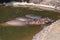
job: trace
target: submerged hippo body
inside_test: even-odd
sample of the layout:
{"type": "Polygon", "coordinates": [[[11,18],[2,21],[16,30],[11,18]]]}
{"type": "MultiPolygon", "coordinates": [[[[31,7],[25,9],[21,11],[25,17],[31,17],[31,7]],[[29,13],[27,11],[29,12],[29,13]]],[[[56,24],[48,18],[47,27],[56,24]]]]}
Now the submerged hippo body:
{"type": "Polygon", "coordinates": [[[28,22],[25,22],[17,20],[12,20],[5,23],[12,26],[23,26],[28,24],[28,22]]]}

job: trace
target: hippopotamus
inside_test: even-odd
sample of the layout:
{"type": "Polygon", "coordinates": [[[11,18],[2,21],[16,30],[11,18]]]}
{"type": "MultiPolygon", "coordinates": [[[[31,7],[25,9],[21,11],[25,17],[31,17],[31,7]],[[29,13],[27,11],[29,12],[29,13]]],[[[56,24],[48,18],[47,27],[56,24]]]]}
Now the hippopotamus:
{"type": "Polygon", "coordinates": [[[32,24],[36,25],[39,25],[48,23],[53,22],[53,20],[49,18],[42,18],[42,16],[37,16],[25,15],[25,17],[20,17],[16,18],[13,20],[12,20],[5,22],[5,24],[13,26],[21,26],[30,25],[34,25],[32,24]]]}

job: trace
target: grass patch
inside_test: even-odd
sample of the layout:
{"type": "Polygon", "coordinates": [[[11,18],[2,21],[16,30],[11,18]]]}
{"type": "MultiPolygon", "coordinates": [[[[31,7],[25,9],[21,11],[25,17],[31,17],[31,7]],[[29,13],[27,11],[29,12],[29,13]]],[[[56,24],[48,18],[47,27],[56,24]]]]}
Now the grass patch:
{"type": "MultiPolygon", "coordinates": [[[[4,27],[0,26],[0,39],[3,40],[31,40],[33,36],[34,35],[41,30],[41,26],[34,26],[20,27],[4,27]]],[[[32,10],[28,8],[19,8],[15,7],[17,8],[9,7],[0,7],[0,23],[6,22],[7,21],[11,18],[13,18],[23,16],[26,14],[30,14],[37,15],[41,16],[39,15],[46,17],[48,17],[54,19],[60,19],[60,13],[55,12],[51,11],[42,11],[32,10]]]]}

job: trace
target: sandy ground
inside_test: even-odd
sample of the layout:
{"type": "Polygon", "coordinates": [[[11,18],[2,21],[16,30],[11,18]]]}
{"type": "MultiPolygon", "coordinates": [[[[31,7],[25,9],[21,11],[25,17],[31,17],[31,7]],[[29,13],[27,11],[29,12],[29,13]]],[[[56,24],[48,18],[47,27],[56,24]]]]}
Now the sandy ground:
{"type": "Polygon", "coordinates": [[[31,40],[60,40],[60,20],[57,20],[57,21],[53,23],[49,26],[46,27],[41,31],[34,36],[33,35],[33,39],[31,40]]]}

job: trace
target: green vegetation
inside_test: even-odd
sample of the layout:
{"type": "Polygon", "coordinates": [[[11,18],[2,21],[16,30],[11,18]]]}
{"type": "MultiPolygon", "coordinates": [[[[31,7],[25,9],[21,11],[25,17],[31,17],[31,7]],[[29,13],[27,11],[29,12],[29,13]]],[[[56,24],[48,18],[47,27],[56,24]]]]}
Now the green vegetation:
{"type": "MultiPolygon", "coordinates": [[[[31,40],[33,36],[34,35],[41,30],[41,26],[32,26],[18,27],[4,27],[0,26],[0,40],[31,40]]],[[[23,16],[26,14],[30,14],[39,15],[46,17],[48,17],[54,19],[59,19],[60,17],[60,13],[55,12],[51,11],[42,11],[32,10],[28,8],[20,8],[6,7],[0,7],[0,23],[6,22],[7,21],[11,18],[13,18],[23,16]]]]}

